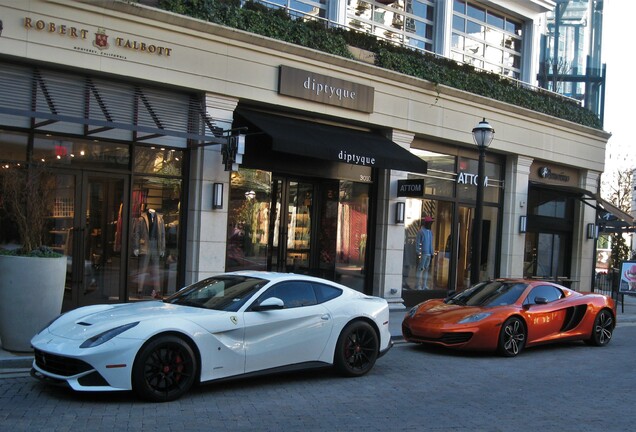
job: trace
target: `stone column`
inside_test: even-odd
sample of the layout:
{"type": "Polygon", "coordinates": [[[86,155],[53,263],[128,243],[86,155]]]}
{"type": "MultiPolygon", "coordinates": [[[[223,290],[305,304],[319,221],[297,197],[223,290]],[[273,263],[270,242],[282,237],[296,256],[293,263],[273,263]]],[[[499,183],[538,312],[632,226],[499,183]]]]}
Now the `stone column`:
{"type": "MultiPolygon", "coordinates": [[[[572,282],[571,288],[581,291],[591,291],[592,287],[592,280],[595,274],[594,270],[596,265],[595,246],[596,239],[587,239],[587,225],[596,223],[596,209],[592,206],[596,203],[590,199],[586,200],[590,205],[581,202],[575,208],[573,225],[572,246],[571,279],[579,282],[572,282]]],[[[593,194],[597,193],[601,173],[595,171],[581,170],[580,173],[578,187],[587,190],[593,194]]]]}
{"type": "MultiPolygon", "coordinates": [[[[374,294],[385,298],[388,302],[391,309],[405,309],[402,297],[402,279],[404,242],[405,228],[403,224],[395,225],[395,204],[399,201],[404,201],[404,198],[397,198],[397,179],[407,179],[407,172],[385,169],[378,180],[378,212],[376,232],[375,257],[374,266],[375,270],[373,283],[374,289],[374,294]]],[[[402,131],[393,130],[391,138],[395,143],[408,150],[414,138],[414,134],[402,131]]]]}
{"type": "Polygon", "coordinates": [[[533,159],[522,156],[508,157],[506,168],[506,183],[504,195],[503,221],[502,228],[501,262],[500,273],[502,277],[514,278],[523,276],[525,241],[526,234],[519,232],[520,217],[527,215],[528,190],[530,170],[533,159]]]}
{"type": "MultiPolygon", "coordinates": [[[[228,216],[228,197],[230,177],[230,172],[225,171],[222,164],[221,145],[210,145],[191,150],[190,161],[189,193],[187,222],[186,283],[191,283],[225,270],[225,259],[228,216]],[[222,183],[224,193],[222,209],[212,209],[212,192],[214,183],[222,183]]],[[[238,103],[238,99],[207,93],[205,102],[207,114],[213,119],[215,126],[227,130],[232,127],[233,113],[238,103]]]]}

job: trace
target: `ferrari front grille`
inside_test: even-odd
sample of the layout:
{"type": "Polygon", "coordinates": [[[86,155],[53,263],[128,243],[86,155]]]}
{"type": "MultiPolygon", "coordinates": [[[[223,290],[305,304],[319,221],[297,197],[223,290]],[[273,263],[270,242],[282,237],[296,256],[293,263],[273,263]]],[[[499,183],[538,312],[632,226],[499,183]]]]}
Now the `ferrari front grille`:
{"type": "Polygon", "coordinates": [[[92,369],[92,367],[87,363],[81,360],[47,353],[36,349],[34,352],[35,364],[41,369],[50,373],[66,377],[75,375],[92,369]]]}

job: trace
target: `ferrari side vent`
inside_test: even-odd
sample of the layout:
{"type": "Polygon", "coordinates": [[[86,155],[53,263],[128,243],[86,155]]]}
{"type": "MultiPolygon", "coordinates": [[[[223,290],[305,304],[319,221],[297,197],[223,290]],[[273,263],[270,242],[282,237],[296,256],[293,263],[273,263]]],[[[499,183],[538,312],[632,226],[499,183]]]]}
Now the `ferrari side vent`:
{"type": "Polygon", "coordinates": [[[77,359],[51,354],[38,350],[34,350],[34,356],[37,366],[46,371],[54,374],[67,377],[67,376],[71,376],[93,369],[89,364],[77,359]]]}
{"type": "Polygon", "coordinates": [[[568,308],[566,311],[566,316],[564,320],[564,323],[561,329],[561,332],[567,332],[577,327],[586,314],[587,306],[585,304],[572,307],[568,308]]]}

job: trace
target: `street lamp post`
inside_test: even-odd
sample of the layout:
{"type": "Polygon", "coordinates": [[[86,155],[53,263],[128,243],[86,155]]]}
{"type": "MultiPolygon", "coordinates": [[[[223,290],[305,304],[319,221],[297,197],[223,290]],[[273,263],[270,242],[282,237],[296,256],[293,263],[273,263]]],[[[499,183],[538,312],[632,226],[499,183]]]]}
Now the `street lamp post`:
{"type": "Polygon", "coordinates": [[[476,205],[473,225],[471,267],[470,278],[471,285],[476,284],[480,279],[481,256],[483,211],[485,179],[485,162],[486,148],[488,148],[494,137],[495,131],[488,122],[484,119],[472,130],[473,138],[479,150],[476,205]]]}

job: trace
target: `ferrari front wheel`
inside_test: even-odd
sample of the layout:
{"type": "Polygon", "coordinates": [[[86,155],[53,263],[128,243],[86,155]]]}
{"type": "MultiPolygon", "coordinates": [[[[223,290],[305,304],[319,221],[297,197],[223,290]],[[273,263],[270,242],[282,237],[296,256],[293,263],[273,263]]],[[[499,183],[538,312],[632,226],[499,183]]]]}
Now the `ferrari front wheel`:
{"type": "Polygon", "coordinates": [[[183,339],[175,336],[162,336],[151,341],[142,347],[135,360],[132,373],[132,383],[133,389],[141,398],[156,402],[172,401],[180,397],[188,391],[195,382],[197,369],[197,361],[192,349],[183,339]]]}
{"type": "Polygon", "coordinates": [[[371,370],[374,365],[378,355],[379,345],[378,337],[371,325],[363,321],[356,321],[349,324],[344,328],[339,337],[336,345],[334,363],[338,371],[345,376],[360,376],[365,374],[371,370]]]}
{"type": "Polygon", "coordinates": [[[594,322],[594,325],[591,337],[589,343],[595,346],[604,346],[608,344],[612,337],[614,326],[614,319],[612,313],[606,309],[602,309],[597,315],[594,322]]]}
{"type": "Polygon", "coordinates": [[[523,349],[525,345],[527,336],[525,326],[522,320],[517,317],[512,317],[504,322],[499,335],[498,352],[502,355],[508,357],[513,357],[519,354],[523,349]]]}

